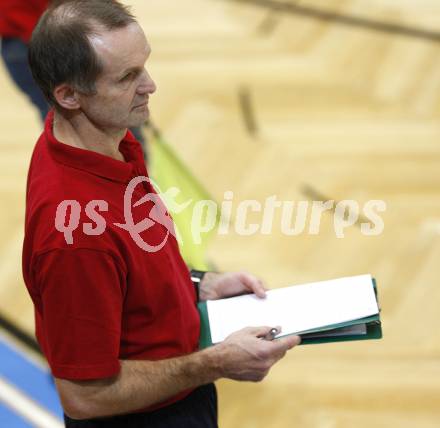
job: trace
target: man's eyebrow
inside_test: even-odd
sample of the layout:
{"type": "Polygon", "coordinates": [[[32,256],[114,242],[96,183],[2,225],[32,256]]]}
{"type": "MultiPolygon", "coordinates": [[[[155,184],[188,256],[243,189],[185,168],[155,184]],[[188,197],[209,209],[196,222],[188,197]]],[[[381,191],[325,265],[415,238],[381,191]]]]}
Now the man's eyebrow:
{"type": "Polygon", "coordinates": [[[135,66],[126,69],[120,73],[120,76],[123,76],[132,72],[137,72],[143,69],[143,67],[135,66]]]}

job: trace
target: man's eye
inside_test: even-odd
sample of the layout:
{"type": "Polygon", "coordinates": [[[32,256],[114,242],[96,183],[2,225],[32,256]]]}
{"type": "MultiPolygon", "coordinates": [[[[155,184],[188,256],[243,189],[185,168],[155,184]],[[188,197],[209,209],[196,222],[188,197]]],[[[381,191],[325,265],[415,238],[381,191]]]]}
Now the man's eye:
{"type": "Polygon", "coordinates": [[[127,74],[120,79],[120,82],[124,82],[129,80],[133,78],[134,76],[134,72],[131,72],[127,74]]]}

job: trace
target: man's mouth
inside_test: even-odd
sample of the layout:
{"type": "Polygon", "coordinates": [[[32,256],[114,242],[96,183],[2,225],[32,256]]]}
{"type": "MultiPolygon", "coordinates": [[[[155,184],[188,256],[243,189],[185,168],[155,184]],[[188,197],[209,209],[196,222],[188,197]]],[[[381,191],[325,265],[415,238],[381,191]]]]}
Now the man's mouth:
{"type": "Polygon", "coordinates": [[[133,107],[133,109],[142,108],[146,107],[148,104],[148,100],[144,101],[144,102],[133,107]]]}

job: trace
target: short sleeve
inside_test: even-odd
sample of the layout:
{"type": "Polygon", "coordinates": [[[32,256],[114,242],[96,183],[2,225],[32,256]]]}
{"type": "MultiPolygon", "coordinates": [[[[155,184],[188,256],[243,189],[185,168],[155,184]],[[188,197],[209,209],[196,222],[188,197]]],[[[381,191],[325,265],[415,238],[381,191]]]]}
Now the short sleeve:
{"type": "Polygon", "coordinates": [[[53,250],[39,256],[34,269],[37,287],[41,300],[41,312],[37,321],[37,333],[54,376],[60,378],[75,380],[97,379],[118,375],[120,368],[119,355],[121,324],[125,279],[119,265],[113,257],[105,252],[91,249],[76,249],[53,250]]]}

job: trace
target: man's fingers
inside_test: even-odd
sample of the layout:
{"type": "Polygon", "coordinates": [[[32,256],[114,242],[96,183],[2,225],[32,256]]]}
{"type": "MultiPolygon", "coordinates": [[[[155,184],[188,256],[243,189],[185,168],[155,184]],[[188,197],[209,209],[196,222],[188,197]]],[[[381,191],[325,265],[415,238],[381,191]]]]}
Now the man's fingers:
{"type": "Polygon", "coordinates": [[[273,346],[274,346],[280,349],[280,351],[285,351],[289,350],[298,345],[302,342],[300,336],[287,336],[273,341],[273,346]]]}
{"type": "MultiPolygon", "coordinates": [[[[257,327],[249,327],[245,328],[246,331],[252,335],[253,335],[257,337],[261,337],[261,338],[269,335],[271,330],[275,327],[271,326],[259,326],[257,327]]],[[[278,331],[280,331],[279,328],[278,331]]]]}
{"type": "Polygon", "coordinates": [[[257,279],[257,289],[258,289],[255,293],[258,297],[263,298],[267,297],[266,296],[266,293],[269,289],[265,286],[264,282],[259,279],[257,279]]]}
{"type": "Polygon", "coordinates": [[[249,274],[245,272],[241,272],[240,278],[243,283],[246,287],[260,298],[265,298],[266,296],[266,291],[262,281],[252,275],[249,274]]]}

